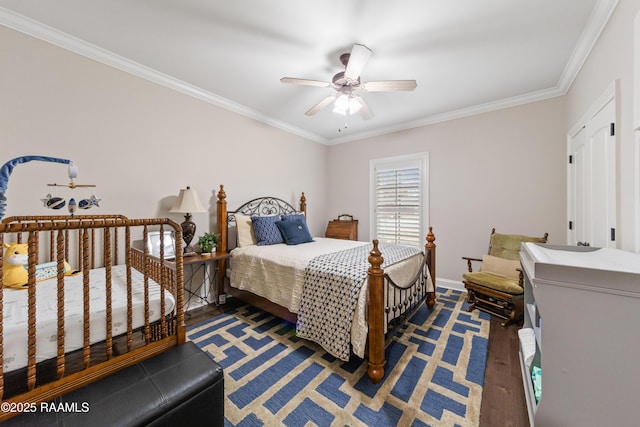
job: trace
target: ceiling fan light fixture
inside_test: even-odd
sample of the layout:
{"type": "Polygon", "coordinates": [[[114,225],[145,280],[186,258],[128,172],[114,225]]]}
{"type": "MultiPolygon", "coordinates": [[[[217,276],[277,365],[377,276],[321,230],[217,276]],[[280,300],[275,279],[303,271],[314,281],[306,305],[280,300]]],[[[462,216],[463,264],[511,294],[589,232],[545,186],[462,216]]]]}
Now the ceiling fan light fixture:
{"type": "Polygon", "coordinates": [[[334,105],[333,112],[338,114],[345,115],[350,108],[350,100],[349,96],[345,94],[340,94],[336,99],[334,103],[334,105]]]}
{"type": "Polygon", "coordinates": [[[336,98],[334,105],[333,112],[342,115],[346,116],[348,114],[353,115],[357,113],[362,108],[362,104],[352,95],[348,95],[343,93],[336,98]]]}
{"type": "Polygon", "coordinates": [[[349,112],[352,116],[353,115],[359,112],[362,107],[362,104],[357,100],[353,97],[352,96],[349,100],[349,112]]]}

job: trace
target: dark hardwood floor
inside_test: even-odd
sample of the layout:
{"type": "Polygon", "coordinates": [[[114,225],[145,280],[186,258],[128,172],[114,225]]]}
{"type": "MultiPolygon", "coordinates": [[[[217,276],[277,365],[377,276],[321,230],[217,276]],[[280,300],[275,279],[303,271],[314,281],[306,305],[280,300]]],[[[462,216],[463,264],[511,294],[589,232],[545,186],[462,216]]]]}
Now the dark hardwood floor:
{"type": "Polygon", "coordinates": [[[523,386],[518,353],[518,337],[517,332],[521,325],[514,324],[506,327],[502,327],[499,319],[492,317],[490,328],[489,343],[480,420],[480,427],[493,427],[497,426],[506,427],[528,427],[529,423],[523,386]]]}
{"type": "MultiPolygon", "coordinates": [[[[528,427],[529,425],[518,356],[518,341],[517,332],[521,325],[500,326],[500,320],[493,317],[491,321],[487,362],[480,419],[480,427],[528,427]]],[[[203,321],[210,317],[221,313],[237,305],[237,301],[231,297],[224,306],[218,307],[211,305],[191,310],[186,314],[186,324],[190,325],[203,321]]]]}

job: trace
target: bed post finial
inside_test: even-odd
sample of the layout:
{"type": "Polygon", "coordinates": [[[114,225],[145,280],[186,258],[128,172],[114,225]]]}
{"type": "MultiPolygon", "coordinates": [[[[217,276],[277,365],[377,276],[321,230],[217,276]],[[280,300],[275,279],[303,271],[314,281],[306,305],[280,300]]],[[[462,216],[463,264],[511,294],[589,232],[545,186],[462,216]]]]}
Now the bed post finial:
{"type": "Polygon", "coordinates": [[[300,210],[305,216],[306,218],[306,198],[304,192],[302,192],[300,200],[300,210]]]}
{"type": "MultiPolygon", "coordinates": [[[[227,210],[226,193],[223,185],[221,185],[217,195],[218,200],[217,203],[217,222],[218,232],[220,236],[219,250],[223,253],[228,252],[228,240],[227,233],[228,229],[227,218],[227,210]]],[[[216,286],[217,286],[217,296],[219,302],[224,292],[224,279],[226,276],[226,264],[225,259],[221,259],[218,263],[218,274],[216,286]]]]}
{"type": "Polygon", "coordinates": [[[371,266],[368,270],[369,304],[368,310],[369,316],[369,346],[368,369],[368,375],[373,383],[376,384],[384,377],[384,366],[386,362],[384,356],[385,339],[384,334],[384,313],[383,309],[384,299],[384,271],[381,267],[384,260],[378,246],[378,240],[373,240],[373,248],[370,253],[368,260],[371,266]]]}
{"type": "Polygon", "coordinates": [[[427,244],[426,242],[426,247],[430,248],[434,248],[436,246],[434,242],[435,240],[435,236],[432,230],[432,226],[429,226],[429,229],[426,238],[427,244]]]}

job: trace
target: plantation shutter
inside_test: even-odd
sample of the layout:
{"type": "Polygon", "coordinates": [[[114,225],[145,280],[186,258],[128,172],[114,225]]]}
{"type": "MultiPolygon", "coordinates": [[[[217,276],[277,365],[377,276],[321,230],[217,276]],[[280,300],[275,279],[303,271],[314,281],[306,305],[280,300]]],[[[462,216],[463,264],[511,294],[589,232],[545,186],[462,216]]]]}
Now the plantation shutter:
{"type": "Polygon", "coordinates": [[[375,165],[374,171],[374,192],[375,204],[374,208],[375,228],[375,236],[379,241],[420,247],[423,242],[424,233],[422,229],[423,195],[423,177],[422,164],[419,160],[406,162],[375,165]]]}

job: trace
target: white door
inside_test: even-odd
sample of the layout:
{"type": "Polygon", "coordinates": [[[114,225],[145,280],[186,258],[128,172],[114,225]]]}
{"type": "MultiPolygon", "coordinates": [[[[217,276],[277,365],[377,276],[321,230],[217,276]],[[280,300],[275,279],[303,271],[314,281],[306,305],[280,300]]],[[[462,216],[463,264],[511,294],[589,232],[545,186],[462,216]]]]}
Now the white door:
{"type": "Polygon", "coordinates": [[[586,224],[590,222],[589,214],[590,210],[586,208],[588,202],[589,184],[589,173],[586,166],[590,164],[590,150],[587,149],[585,127],[582,127],[576,135],[572,136],[570,144],[569,165],[569,231],[569,239],[568,244],[575,245],[579,242],[586,244],[590,239],[587,233],[586,224]]]}
{"type": "Polygon", "coordinates": [[[616,171],[615,148],[615,99],[610,98],[605,105],[587,120],[583,127],[570,138],[569,158],[570,163],[569,170],[569,245],[581,244],[599,247],[615,247],[616,209],[615,182],[616,171]]]}

